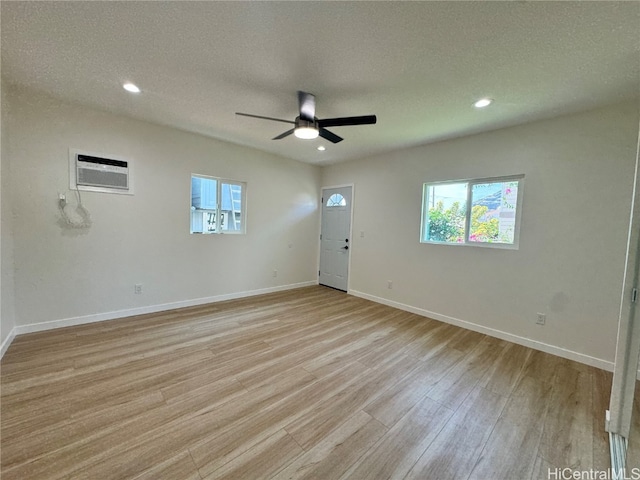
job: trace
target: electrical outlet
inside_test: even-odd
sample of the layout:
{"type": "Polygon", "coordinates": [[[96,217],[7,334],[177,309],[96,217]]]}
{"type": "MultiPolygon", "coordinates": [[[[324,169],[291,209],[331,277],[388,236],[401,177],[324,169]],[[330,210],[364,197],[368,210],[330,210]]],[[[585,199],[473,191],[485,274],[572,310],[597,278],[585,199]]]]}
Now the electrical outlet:
{"type": "Polygon", "coordinates": [[[388,289],[392,289],[393,287],[393,281],[389,280],[388,283],[387,287],[388,289]]]}
{"type": "Polygon", "coordinates": [[[273,270],[272,277],[275,278],[277,277],[277,272],[278,274],[277,270],[273,270]]]}
{"type": "Polygon", "coordinates": [[[536,324],[541,325],[545,325],[546,321],[546,314],[542,313],[536,313],[537,317],[536,324]]]}
{"type": "Polygon", "coordinates": [[[134,293],[137,294],[142,294],[143,290],[143,288],[142,284],[135,284],[134,289],[134,293]]]}

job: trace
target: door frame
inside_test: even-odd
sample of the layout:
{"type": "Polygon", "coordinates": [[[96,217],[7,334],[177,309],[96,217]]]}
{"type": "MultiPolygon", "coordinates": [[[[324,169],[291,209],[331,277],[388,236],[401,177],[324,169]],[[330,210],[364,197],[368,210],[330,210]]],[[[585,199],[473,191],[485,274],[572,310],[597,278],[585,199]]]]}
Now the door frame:
{"type": "MultiPolygon", "coordinates": [[[[353,246],[353,226],[355,197],[355,183],[347,183],[349,184],[344,184],[321,186],[320,191],[320,204],[319,227],[317,257],[317,269],[320,273],[321,238],[320,237],[322,233],[322,217],[324,205],[324,191],[330,189],[351,187],[350,221],[349,232],[350,246],[347,255],[348,255],[347,276],[347,295],[350,291],[351,279],[351,265],[353,246]]],[[[316,284],[320,285],[319,280],[319,272],[316,278],[316,284]]]]}
{"type": "Polygon", "coordinates": [[[610,446],[612,466],[615,470],[625,467],[626,447],[630,429],[636,379],[640,379],[640,374],[638,361],[640,353],[640,317],[637,307],[640,297],[638,293],[640,286],[640,179],[639,174],[640,152],[640,129],[639,129],[635,163],[634,178],[624,272],[613,377],[609,408],[605,421],[606,429],[610,435],[610,446]]]}

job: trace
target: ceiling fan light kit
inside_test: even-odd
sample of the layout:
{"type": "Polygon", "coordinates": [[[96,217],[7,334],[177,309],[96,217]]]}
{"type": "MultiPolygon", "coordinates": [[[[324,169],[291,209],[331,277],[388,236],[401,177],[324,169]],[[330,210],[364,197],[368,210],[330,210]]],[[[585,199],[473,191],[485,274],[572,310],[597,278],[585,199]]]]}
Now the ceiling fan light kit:
{"type": "Polygon", "coordinates": [[[294,130],[294,134],[297,138],[304,139],[316,139],[319,135],[319,131],[317,123],[314,121],[310,121],[302,119],[298,117],[295,122],[296,126],[294,130]]]}
{"type": "Polygon", "coordinates": [[[344,117],[325,119],[318,119],[315,115],[315,96],[309,92],[298,91],[299,116],[293,121],[244,113],[236,112],[237,115],[294,124],[293,128],[273,138],[273,140],[277,140],[287,137],[293,133],[297,138],[304,139],[314,139],[319,136],[335,144],[343,140],[341,137],[331,132],[323,127],[346,126],[374,124],[378,121],[375,115],[371,115],[352,117],[344,117]]]}

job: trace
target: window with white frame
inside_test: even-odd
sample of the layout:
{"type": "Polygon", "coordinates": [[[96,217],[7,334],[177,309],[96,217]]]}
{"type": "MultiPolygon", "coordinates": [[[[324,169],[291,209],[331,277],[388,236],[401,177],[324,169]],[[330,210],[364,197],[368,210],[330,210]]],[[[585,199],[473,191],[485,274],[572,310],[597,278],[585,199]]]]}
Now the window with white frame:
{"type": "Polygon", "coordinates": [[[422,243],[457,244],[512,248],[518,248],[523,185],[524,175],[472,180],[425,183],[423,190],[421,237],[422,243]]]}
{"type": "Polygon", "coordinates": [[[191,207],[190,232],[200,234],[211,234],[220,233],[241,234],[246,232],[245,218],[246,210],[246,183],[199,175],[191,175],[191,207]]]}

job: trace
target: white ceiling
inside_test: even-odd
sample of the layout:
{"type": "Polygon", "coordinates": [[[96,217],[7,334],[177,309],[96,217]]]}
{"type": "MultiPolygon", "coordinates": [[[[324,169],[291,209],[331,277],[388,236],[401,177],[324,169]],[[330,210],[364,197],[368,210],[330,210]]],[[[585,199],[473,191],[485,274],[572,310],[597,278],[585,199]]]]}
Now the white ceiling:
{"type": "Polygon", "coordinates": [[[2,2],[1,7],[2,73],[4,81],[37,89],[67,100],[195,132],[291,158],[320,165],[564,114],[622,101],[638,101],[640,82],[640,2],[152,2],[2,2]],[[291,136],[275,142],[271,138],[290,128],[286,124],[236,116],[237,111],[293,120],[297,113],[297,89],[315,93],[318,118],[377,114],[377,125],[338,127],[329,129],[346,139],[335,146],[322,139],[301,140],[291,136]],[[484,95],[496,99],[493,105],[481,111],[471,104],[484,95]],[[143,90],[138,96],[125,92],[120,85],[131,80],[143,90]],[[320,143],[328,147],[324,153],[315,149],[320,143]]]}

